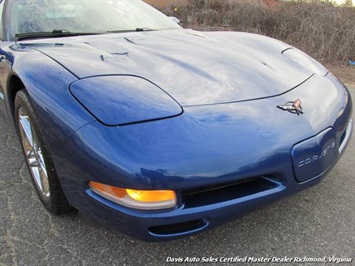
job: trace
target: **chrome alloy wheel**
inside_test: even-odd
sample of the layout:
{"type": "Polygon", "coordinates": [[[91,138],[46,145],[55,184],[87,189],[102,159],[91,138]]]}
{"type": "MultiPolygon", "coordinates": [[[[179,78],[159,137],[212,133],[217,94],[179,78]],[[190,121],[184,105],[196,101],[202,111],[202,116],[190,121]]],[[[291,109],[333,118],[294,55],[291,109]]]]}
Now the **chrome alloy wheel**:
{"type": "Polygon", "coordinates": [[[41,144],[38,138],[36,131],[33,126],[30,118],[26,111],[22,106],[18,110],[18,126],[22,144],[26,159],[33,179],[39,193],[42,199],[47,203],[50,199],[50,190],[46,164],[43,156],[41,144]]]}

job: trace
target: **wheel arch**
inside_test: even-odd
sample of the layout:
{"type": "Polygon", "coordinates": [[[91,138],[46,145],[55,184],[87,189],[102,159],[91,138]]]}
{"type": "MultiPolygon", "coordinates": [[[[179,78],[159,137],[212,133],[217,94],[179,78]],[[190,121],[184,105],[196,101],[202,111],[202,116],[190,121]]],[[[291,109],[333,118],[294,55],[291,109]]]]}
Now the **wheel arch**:
{"type": "Polygon", "coordinates": [[[11,117],[14,122],[15,122],[15,99],[17,92],[23,89],[25,89],[25,86],[23,82],[17,75],[13,73],[8,79],[7,84],[7,100],[8,110],[11,117]]]}

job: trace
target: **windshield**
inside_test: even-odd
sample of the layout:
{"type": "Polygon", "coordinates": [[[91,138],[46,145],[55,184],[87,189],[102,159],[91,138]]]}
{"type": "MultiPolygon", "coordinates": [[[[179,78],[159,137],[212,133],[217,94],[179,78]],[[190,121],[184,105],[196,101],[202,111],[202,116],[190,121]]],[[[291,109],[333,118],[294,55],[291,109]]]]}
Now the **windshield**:
{"type": "Polygon", "coordinates": [[[100,33],[126,31],[135,31],[136,29],[147,30],[158,30],[180,28],[175,22],[147,4],[139,0],[12,0],[8,2],[8,16],[11,21],[11,38],[13,39],[18,34],[41,32],[51,32],[56,31],[88,33],[100,33]]]}

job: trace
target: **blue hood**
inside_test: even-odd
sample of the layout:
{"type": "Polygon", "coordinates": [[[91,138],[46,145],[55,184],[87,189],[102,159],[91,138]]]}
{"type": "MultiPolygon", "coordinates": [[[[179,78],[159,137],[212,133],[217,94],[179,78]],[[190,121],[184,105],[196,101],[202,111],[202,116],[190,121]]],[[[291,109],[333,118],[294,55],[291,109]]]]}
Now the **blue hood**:
{"type": "Polygon", "coordinates": [[[52,41],[46,40],[46,46],[42,41],[30,41],[38,50],[52,58],[69,70],[80,79],[94,76],[117,75],[135,75],[148,80],[160,87],[170,95],[182,106],[189,106],[250,100],[277,95],[296,87],[310,77],[314,73],[281,54],[283,50],[290,48],[289,45],[267,37],[253,34],[229,32],[206,32],[202,33],[189,30],[170,30],[164,31],[114,34],[63,38],[52,41]]]}

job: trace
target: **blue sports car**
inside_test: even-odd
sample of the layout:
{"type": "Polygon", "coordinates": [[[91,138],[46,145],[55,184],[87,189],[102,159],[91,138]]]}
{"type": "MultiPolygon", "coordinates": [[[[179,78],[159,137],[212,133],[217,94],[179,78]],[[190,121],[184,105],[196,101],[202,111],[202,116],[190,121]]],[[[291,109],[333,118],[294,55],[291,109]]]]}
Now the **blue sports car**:
{"type": "Polygon", "coordinates": [[[0,4],[1,17],[0,70],[0,110],[16,127],[34,186],[42,203],[49,212],[60,214],[75,209],[94,218],[103,224],[144,240],[164,240],[193,234],[226,222],[270,203],[316,184],[330,171],[344,152],[352,133],[351,100],[347,88],[324,67],[301,51],[277,40],[254,34],[230,32],[200,32],[183,29],[173,20],[141,1],[133,0],[2,0],[0,4]]]}

